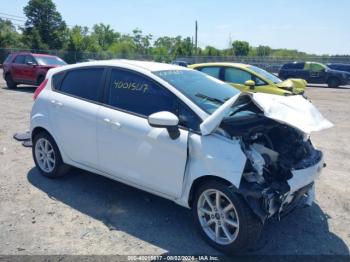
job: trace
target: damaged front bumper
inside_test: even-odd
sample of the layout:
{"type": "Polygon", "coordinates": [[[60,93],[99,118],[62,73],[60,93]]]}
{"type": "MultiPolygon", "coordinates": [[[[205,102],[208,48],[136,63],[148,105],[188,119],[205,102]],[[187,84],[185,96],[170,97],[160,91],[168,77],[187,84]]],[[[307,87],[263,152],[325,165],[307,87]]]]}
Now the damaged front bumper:
{"type": "MultiPolygon", "coordinates": [[[[305,200],[304,204],[310,206],[311,206],[315,198],[315,189],[314,182],[320,175],[325,164],[322,152],[318,151],[314,151],[319,153],[308,159],[309,166],[305,168],[292,170],[291,172],[293,176],[287,182],[289,189],[287,192],[280,192],[271,188],[263,188],[256,184],[253,186],[250,184],[242,183],[238,191],[244,198],[255,214],[260,218],[262,222],[271,217],[276,215],[279,217],[283,216],[289,213],[297,207],[301,200],[305,200]]],[[[300,163],[304,165],[308,163],[300,163]]]]}

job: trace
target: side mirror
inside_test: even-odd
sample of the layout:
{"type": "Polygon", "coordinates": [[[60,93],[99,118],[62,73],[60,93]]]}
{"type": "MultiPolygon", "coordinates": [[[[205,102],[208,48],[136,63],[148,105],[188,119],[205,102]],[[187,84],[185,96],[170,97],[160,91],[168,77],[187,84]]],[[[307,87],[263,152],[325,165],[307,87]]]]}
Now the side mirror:
{"type": "Polygon", "coordinates": [[[180,136],[180,132],[178,128],[178,126],[179,120],[177,116],[170,112],[164,111],[160,112],[159,112],[151,114],[148,118],[148,122],[150,126],[158,128],[166,128],[168,131],[169,135],[171,139],[176,139],[180,136]]]}
{"type": "Polygon", "coordinates": [[[250,90],[254,90],[255,86],[255,81],[251,80],[247,80],[244,84],[246,85],[244,86],[248,86],[250,90]]]}
{"type": "Polygon", "coordinates": [[[30,66],[34,66],[35,64],[31,61],[27,61],[26,64],[30,66]]]}

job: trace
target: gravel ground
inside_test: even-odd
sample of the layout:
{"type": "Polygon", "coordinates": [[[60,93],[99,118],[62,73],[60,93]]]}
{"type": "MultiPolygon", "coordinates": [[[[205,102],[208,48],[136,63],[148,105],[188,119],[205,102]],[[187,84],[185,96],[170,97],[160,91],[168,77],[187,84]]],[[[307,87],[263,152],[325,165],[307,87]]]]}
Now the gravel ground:
{"type": "MultiPolygon", "coordinates": [[[[30,112],[34,87],[21,87],[16,90],[8,90],[1,79],[0,86],[0,249],[1,255],[22,254],[125,254],[220,254],[205,243],[196,233],[192,224],[190,211],[171,202],[97,175],[77,170],[72,171],[68,176],[58,180],[51,180],[39,175],[32,159],[30,148],[25,148],[11,137],[14,133],[28,130],[30,112]]],[[[319,86],[308,87],[307,95],[318,107],[325,116],[335,124],[334,128],[312,135],[312,140],[325,154],[327,166],[316,186],[317,193],[316,202],[312,207],[299,209],[280,221],[272,221],[267,224],[260,240],[251,250],[252,254],[337,254],[348,255],[350,242],[350,118],[350,88],[331,89],[319,86]]]]}

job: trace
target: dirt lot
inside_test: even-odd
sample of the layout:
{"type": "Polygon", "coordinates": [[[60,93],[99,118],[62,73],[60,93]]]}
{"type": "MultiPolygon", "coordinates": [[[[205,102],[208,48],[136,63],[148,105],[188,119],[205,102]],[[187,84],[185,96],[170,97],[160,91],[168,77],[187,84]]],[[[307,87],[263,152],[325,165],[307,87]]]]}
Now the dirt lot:
{"type": "MultiPolygon", "coordinates": [[[[194,231],[189,210],[180,207],[168,201],[99,176],[81,171],[73,171],[61,180],[51,180],[40,176],[34,165],[31,154],[31,149],[22,147],[20,143],[15,141],[12,136],[15,132],[29,130],[29,114],[32,103],[33,87],[21,87],[16,90],[8,90],[1,79],[0,87],[0,254],[166,254],[219,254],[209,247],[194,231]]],[[[308,88],[307,94],[325,116],[335,124],[334,128],[312,135],[313,142],[324,151],[327,163],[327,167],[317,184],[316,203],[310,208],[299,209],[281,221],[272,221],[267,224],[260,240],[251,251],[254,254],[349,254],[350,234],[350,88],[332,89],[316,86],[308,88]]]]}

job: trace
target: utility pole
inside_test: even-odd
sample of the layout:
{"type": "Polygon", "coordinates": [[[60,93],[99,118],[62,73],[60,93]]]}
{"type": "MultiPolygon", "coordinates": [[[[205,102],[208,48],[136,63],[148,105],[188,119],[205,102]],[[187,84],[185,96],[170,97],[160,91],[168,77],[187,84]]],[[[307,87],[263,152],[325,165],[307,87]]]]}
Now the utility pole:
{"type": "Polygon", "coordinates": [[[197,55],[197,44],[198,30],[198,24],[196,19],[195,24],[195,55],[197,55]]]}

